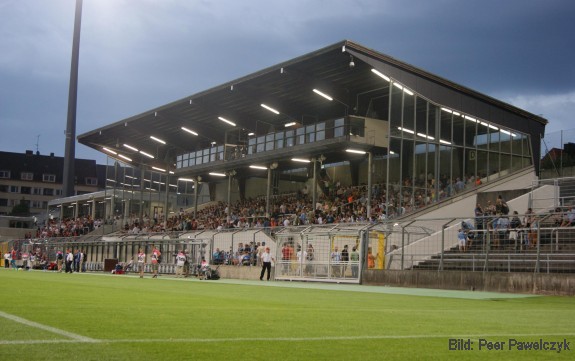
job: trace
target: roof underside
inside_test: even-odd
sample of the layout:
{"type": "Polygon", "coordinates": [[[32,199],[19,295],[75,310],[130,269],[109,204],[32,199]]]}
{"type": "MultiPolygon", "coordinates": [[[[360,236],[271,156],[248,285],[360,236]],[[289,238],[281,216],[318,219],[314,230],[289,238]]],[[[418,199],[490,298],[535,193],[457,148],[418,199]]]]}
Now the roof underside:
{"type": "Polygon", "coordinates": [[[362,54],[378,61],[398,66],[407,71],[469,95],[544,124],[546,120],[433,75],[389,57],[348,41],[344,41],[227,83],[78,136],[80,143],[105,153],[103,147],[114,150],[131,158],[134,165],[157,166],[165,169],[167,165],[173,166],[177,155],[207,148],[212,144],[234,143],[238,139],[244,139],[250,131],[258,136],[283,129],[285,123],[296,121],[302,125],[343,116],[347,113],[362,116],[362,107],[358,100],[362,94],[373,93],[384,97],[388,91],[382,88],[381,79],[371,73],[372,66],[355,57],[355,67],[350,67],[351,52],[362,54]],[[333,96],[335,101],[329,102],[312,92],[315,87],[333,96]],[[156,157],[152,159],[122,146],[127,144],[156,157]],[[261,107],[262,102],[281,112],[277,115],[261,107]],[[223,117],[235,123],[235,128],[217,118],[223,117]],[[182,126],[195,131],[198,137],[183,131],[182,126]],[[154,136],[165,141],[165,146],[153,140],[149,136],[154,136]]]}

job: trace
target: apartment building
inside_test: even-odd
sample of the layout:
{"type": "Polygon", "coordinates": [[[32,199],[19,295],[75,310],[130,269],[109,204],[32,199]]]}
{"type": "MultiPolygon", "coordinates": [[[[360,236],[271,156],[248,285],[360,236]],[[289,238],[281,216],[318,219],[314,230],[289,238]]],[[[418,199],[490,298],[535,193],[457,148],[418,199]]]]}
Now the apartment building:
{"type": "MultiPolygon", "coordinates": [[[[64,158],[56,156],[52,153],[48,155],[44,155],[28,150],[24,153],[0,152],[0,215],[8,215],[14,206],[19,204],[22,200],[28,204],[31,214],[40,214],[46,212],[49,200],[62,198],[64,158]]],[[[75,159],[75,194],[79,195],[94,192],[103,189],[105,178],[105,166],[98,166],[95,160],[75,159]]]]}

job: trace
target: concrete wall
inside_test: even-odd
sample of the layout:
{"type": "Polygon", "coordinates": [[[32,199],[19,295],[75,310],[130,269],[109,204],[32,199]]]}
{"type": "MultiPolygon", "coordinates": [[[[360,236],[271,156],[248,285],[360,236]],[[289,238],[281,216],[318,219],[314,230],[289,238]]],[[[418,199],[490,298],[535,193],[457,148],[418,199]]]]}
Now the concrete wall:
{"type": "MultiPolygon", "coordinates": [[[[261,272],[261,267],[257,266],[220,266],[218,269],[221,278],[226,279],[239,279],[258,280],[261,272]]],[[[273,266],[271,274],[273,280],[274,270],[273,266]]]]}
{"type": "Polygon", "coordinates": [[[438,289],[485,291],[531,294],[562,295],[575,296],[575,274],[541,274],[527,273],[471,272],[449,271],[438,272],[420,271],[382,271],[366,270],[363,276],[363,284],[376,286],[381,285],[405,287],[431,288],[438,289]]]}
{"type": "MultiPolygon", "coordinates": [[[[376,286],[387,286],[410,287],[457,290],[469,290],[493,292],[551,295],[575,296],[575,274],[540,274],[528,273],[470,272],[448,271],[439,272],[419,271],[392,271],[366,270],[363,276],[363,285],[376,286]]],[[[257,266],[220,266],[218,270],[223,279],[248,279],[255,280],[259,279],[261,268],[257,266]]],[[[272,267],[272,280],[275,271],[272,267]]]]}

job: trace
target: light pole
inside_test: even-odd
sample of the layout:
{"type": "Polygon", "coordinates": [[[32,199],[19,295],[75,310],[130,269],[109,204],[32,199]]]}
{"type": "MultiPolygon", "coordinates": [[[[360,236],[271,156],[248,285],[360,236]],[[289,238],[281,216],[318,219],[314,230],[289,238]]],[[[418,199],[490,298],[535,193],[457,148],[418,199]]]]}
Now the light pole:
{"type": "Polygon", "coordinates": [[[75,159],[76,116],[77,104],[78,72],[79,57],[80,35],[82,7],[82,0],[76,0],[76,4],[74,30],[69,90],[68,107],[65,146],[65,151],[63,177],[63,192],[65,197],[69,197],[74,195],[74,187],[75,169],[74,165],[75,159]]]}

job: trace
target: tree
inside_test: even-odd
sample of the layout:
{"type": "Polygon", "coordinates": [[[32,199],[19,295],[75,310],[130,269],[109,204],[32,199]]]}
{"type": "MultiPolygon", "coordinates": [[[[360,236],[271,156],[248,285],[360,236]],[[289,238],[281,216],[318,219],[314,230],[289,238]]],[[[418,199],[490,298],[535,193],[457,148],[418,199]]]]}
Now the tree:
{"type": "Polygon", "coordinates": [[[12,208],[11,215],[16,216],[30,216],[30,210],[29,203],[25,198],[21,198],[20,203],[16,205],[12,208]]]}

